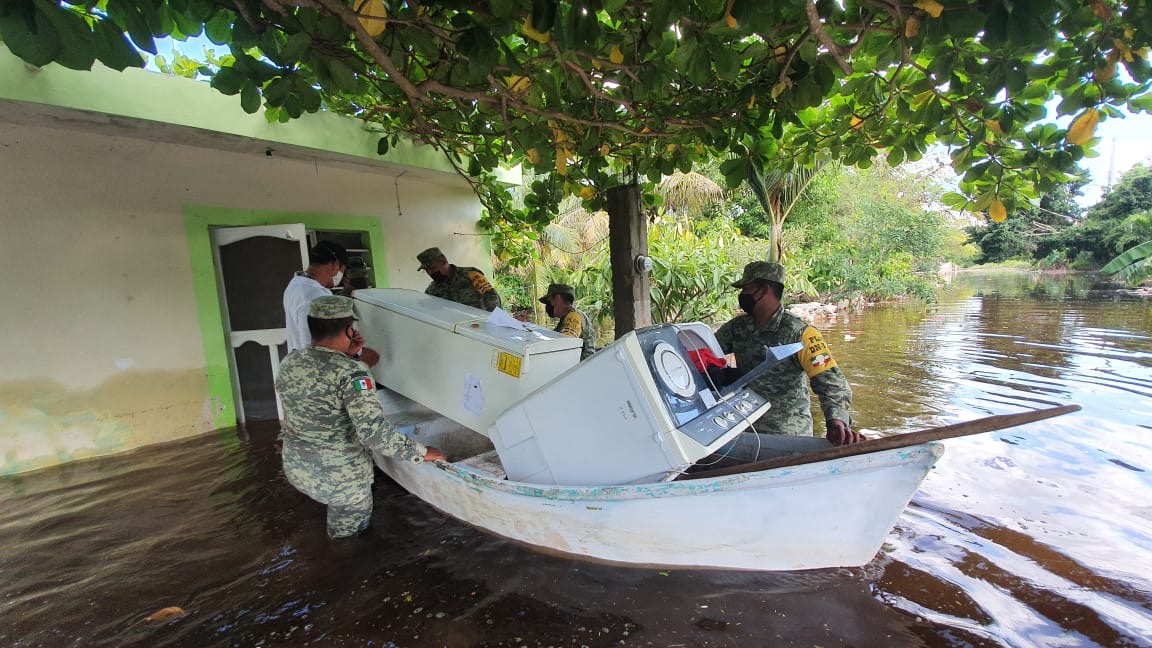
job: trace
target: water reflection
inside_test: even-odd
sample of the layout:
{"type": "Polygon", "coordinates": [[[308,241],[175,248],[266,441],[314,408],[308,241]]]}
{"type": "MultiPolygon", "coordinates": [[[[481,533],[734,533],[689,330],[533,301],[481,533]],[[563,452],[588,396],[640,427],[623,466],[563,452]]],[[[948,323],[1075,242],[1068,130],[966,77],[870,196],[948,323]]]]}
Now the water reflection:
{"type": "MultiPolygon", "coordinates": [[[[374,526],[370,535],[337,545],[325,539],[322,509],[283,482],[271,429],[236,430],[0,481],[0,646],[126,645],[589,646],[933,645],[1148,645],[1152,632],[1152,487],[1152,306],[1119,297],[1092,276],[985,275],[962,275],[936,304],[869,310],[821,327],[856,390],[856,422],[886,435],[989,415],[1076,401],[1083,412],[1019,428],[952,441],[875,560],[867,567],[792,574],[677,572],[597,566],[539,555],[446,519],[383,478],[376,484],[374,526]],[[160,623],[144,622],[149,613],[179,605],[187,615],[160,623]]],[[[867,493],[845,493],[846,505],[867,506],[867,493]]]]}

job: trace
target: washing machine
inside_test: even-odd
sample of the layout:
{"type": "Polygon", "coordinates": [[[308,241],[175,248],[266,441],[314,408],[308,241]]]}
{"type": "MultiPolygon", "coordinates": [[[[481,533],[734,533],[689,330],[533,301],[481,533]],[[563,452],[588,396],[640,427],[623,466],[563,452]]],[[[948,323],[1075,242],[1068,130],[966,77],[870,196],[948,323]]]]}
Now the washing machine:
{"type": "Polygon", "coordinates": [[[606,485],[671,480],[690,465],[716,451],[748,427],[768,409],[770,404],[748,388],[724,389],[711,384],[706,374],[695,367],[690,354],[706,348],[717,357],[724,357],[710,328],[702,323],[657,325],[632,331],[543,386],[499,415],[488,431],[510,480],[561,485],[606,485]]]}

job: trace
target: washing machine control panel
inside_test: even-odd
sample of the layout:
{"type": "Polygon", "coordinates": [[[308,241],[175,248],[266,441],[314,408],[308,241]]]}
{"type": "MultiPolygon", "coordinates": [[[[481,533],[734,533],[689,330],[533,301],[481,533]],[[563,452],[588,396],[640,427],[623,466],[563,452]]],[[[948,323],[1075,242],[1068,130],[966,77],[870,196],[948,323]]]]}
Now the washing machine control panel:
{"type": "Polygon", "coordinates": [[[749,389],[743,389],[730,396],[726,401],[721,401],[698,417],[680,427],[680,431],[702,445],[710,445],[723,435],[739,425],[751,424],[768,409],[769,405],[765,399],[749,389]]]}

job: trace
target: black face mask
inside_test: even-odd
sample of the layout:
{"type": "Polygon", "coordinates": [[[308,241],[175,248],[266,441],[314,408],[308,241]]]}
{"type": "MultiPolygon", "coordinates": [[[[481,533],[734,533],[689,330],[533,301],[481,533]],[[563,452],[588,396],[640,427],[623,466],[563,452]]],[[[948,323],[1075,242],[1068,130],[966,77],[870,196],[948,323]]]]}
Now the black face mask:
{"type": "Polygon", "coordinates": [[[446,282],[447,277],[439,273],[429,272],[429,275],[433,281],[440,283],[446,282]]]}
{"type": "Polygon", "coordinates": [[[553,304],[550,303],[545,305],[545,310],[548,317],[555,317],[555,310],[553,304]]]}
{"type": "Polygon", "coordinates": [[[748,293],[742,293],[738,295],[738,303],[742,310],[751,315],[759,299],[748,293]]]}

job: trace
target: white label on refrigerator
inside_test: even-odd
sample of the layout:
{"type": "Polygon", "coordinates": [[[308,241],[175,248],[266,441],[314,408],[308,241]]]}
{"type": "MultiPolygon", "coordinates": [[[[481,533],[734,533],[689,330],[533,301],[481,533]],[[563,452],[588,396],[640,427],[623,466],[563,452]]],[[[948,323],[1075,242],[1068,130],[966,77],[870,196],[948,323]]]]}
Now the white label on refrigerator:
{"type": "Polygon", "coordinates": [[[462,406],[465,410],[474,415],[479,416],[482,414],[484,403],[483,389],[480,380],[472,374],[467,374],[462,406]]]}

